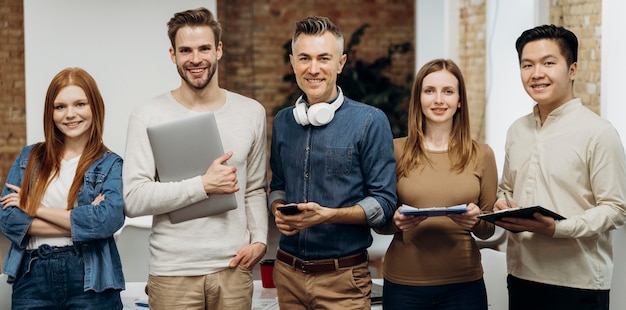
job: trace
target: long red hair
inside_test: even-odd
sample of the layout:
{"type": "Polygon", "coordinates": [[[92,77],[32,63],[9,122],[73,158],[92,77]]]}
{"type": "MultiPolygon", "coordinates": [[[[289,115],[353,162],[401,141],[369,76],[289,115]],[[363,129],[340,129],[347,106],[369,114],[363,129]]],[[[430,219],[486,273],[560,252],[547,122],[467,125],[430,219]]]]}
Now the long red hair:
{"type": "Polygon", "coordinates": [[[52,80],[46,94],[43,118],[43,122],[45,141],[36,144],[31,151],[24,175],[20,195],[20,205],[25,206],[25,210],[30,216],[34,216],[41,203],[44,195],[51,180],[58,176],[62,158],[65,148],[65,135],[56,127],[53,119],[54,107],[54,101],[61,90],[67,86],[74,85],[80,87],[85,92],[92,114],[92,123],[89,134],[89,139],[80,158],[74,178],[68,194],[67,210],[71,210],[76,203],[78,194],[82,185],[84,175],[91,164],[101,157],[107,149],[102,140],[104,120],[104,101],[93,77],[81,68],[66,68],[58,73],[52,80]]]}

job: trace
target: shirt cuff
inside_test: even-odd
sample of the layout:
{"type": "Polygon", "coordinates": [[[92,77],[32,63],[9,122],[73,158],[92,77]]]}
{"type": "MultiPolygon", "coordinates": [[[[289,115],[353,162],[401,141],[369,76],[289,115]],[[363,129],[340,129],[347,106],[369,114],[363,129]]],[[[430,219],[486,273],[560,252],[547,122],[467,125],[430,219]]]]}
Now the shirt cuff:
{"type": "Polygon", "coordinates": [[[556,238],[568,238],[572,236],[574,229],[574,227],[575,221],[571,220],[558,220],[560,221],[555,221],[555,231],[553,236],[551,237],[556,238]]]}
{"type": "Polygon", "coordinates": [[[371,227],[377,228],[381,227],[386,223],[384,213],[382,207],[376,199],[372,197],[368,196],[357,203],[357,205],[361,206],[364,211],[366,215],[368,225],[371,227]]]}
{"type": "Polygon", "coordinates": [[[271,207],[273,203],[274,202],[278,200],[286,201],[286,192],[283,190],[277,190],[270,192],[268,199],[268,209],[271,213],[271,207]]]}

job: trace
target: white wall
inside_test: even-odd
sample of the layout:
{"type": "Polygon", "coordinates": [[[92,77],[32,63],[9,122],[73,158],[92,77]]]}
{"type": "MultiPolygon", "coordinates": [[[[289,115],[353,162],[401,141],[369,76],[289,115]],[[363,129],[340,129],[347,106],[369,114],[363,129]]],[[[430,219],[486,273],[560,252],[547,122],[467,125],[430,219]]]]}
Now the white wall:
{"type": "Polygon", "coordinates": [[[82,67],[94,77],[103,95],[106,109],[104,141],[112,150],[123,156],[128,117],[133,108],[160,93],[176,88],[181,83],[174,64],[170,61],[168,49],[170,45],[167,35],[166,23],[175,12],[204,6],[216,14],[216,0],[183,0],[171,1],[135,0],[131,1],[117,0],[104,1],[92,0],[24,0],[25,56],[27,127],[27,144],[43,141],[42,119],[44,98],[50,81],[56,73],[67,67],[82,67]]]}
{"type": "Polygon", "coordinates": [[[515,49],[515,41],[523,31],[545,22],[536,19],[536,13],[537,9],[535,0],[502,1],[498,0],[487,0],[487,38],[486,42],[487,46],[486,65],[487,74],[486,89],[486,128],[485,142],[491,146],[494,151],[498,169],[498,175],[501,176],[504,159],[504,146],[508,127],[518,118],[531,112],[534,103],[524,90],[520,78],[520,73],[517,53],[515,49]]]}
{"type": "Polygon", "coordinates": [[[415,23],[416,31],[415,62],[415,73],[427,62],[433,59],[440,58],[444,58],[451,59],[458,63],[458,20],[459,0],[445,0],[441,1],[423,0],[415,0],[415,7],[416,14],[415,23]]]}
{"type": "MultiPolygon", "coordinates": [[[[602,116],[609,120],[618,130],[622,139],[622,144],[626,145],[626,122],[622,119],[626,112],[626,107],[624,103],[623,78],[626,71],[626,64],[623,52],[626,48],[626,43],[623,39],[623,29],[626,29],[626,20],[622,15],[626,8],[626,1],[602,1],[602,43],[601,56],[602,61],[601,74],[602,88],[601,102],[602,116]]],[[[614,266],[613,281],[611,291],[611,310],[623,309],[626,304],[626,263],[626,228],[622,228],[614,232],[614,266]]]]}
{"type": "Polygon", "coordinates": [[[415,5],[416,19],[415,17],[416,29],[415,64],[416,66],[415,72],[417,72],[422,65],[432,59],[444,57],[444,46],[446,39],[444,12],[444,1],[416,0],[415,5]]]}

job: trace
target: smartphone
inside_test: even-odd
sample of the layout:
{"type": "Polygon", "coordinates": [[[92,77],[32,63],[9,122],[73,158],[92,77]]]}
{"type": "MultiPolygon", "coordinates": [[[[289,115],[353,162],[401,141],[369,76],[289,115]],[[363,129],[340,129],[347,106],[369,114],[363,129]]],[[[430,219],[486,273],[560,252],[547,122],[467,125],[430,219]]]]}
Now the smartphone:
{"type": "Polygon", "coordinates": [[[286,215],[294,215],[302,212],[302,211],[298,209],[296,204],[288,204],[286,205],[277,207],[277,210],[286,215]]]}

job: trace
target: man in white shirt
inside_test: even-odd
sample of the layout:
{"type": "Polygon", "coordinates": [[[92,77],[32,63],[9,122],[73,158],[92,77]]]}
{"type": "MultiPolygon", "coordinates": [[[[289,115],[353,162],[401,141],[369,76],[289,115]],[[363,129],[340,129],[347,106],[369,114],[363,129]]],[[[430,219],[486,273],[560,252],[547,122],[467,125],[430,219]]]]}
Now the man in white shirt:
{"type": "Polygon", "coordinates": [[[507,249],[509,309],[609,309],[609,292],[613,268],[611,230],[623,225],[626,219],[626,159],[619,135],[612,125],[582,105],[581,99],[574,96],[573,85],[577,71],[577,56],[578,42],[574,33],[562,27],[543,25],[523,32],[516,42],[523,86],[531,98],[536,101],[533,112],[517,120],[509,129],[505,146],[506,156],[499,192],[499,200],[495,203],[494,210],[507,209],[505,194],[512,198],[511,207],[538,204],[567,218],[559,221],[535,212],[534,219],[504,218],[496,224],[510,230],[523,231],[516,234],[509,234],[507,249]]]}
{"type": "Polygon", "coordinates": [[[154,215],[150,243],[150,275],[148,281],[149,309],[250,309],[253,289],[252,267],[262,258],[266,251],[268,213],[266,192],[267,180],[266,151],[267,146],[265,108],[254,100],[221,88],[218,84],[217,67],[222,54],[221,27],[210,11],[203,8],[176,13],[168,23],[168,34],[171,41],[170,56],[181,77],[181,86],[157,97],[133,111],[129,121],[123,176],[126,215],[131,216],[154,215]],[[148,126],[208,112],[214,113],[226,154],[215,160],[204,174],[177,182],[159,182],[146,129],[148,126]],[[168,213],[204,199],[212,194],[235,193],[238,208],[224,213],[174,224],[169,220],[168,213]]]}

